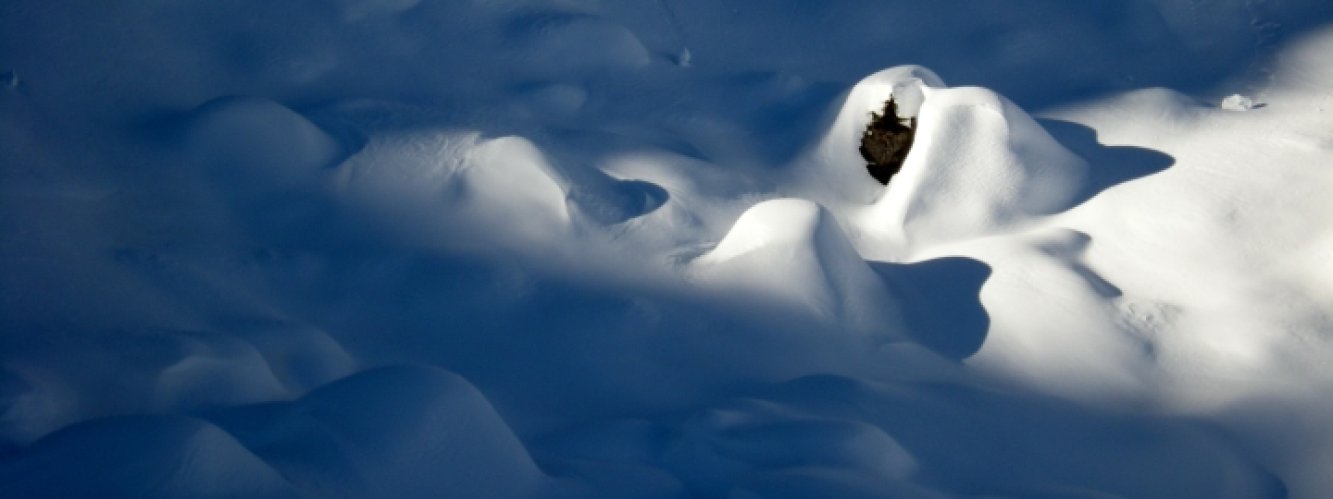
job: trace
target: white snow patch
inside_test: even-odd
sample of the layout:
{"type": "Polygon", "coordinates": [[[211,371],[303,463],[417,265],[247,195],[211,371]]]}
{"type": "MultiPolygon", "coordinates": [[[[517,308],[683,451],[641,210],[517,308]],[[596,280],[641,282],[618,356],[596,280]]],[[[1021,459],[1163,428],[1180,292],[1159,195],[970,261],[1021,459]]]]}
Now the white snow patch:
{"type": "Polygon", "coordinates": [[[751,296],[769,296],[776,301],[775,312],[801,310],[815,317],[834,320],[852,331],[890,333],[897,329],[896,306],[881,281],[846,239],[833,217],[823,208],[809,201],[794,199],[779,199],[759,203],[745,212],[716,248],[700,257],[692,264],[691,273],[702,282],[724,289],[728,295],[751,296]]]}
{"type": "Polygon", "coordinates": [[[1241,112],[1250,110],[1254,108],[1256,104],[1252,98],[1238,94],[1233,94],[1223,99],[1220,106],[1224,110],[1241,112]]]}

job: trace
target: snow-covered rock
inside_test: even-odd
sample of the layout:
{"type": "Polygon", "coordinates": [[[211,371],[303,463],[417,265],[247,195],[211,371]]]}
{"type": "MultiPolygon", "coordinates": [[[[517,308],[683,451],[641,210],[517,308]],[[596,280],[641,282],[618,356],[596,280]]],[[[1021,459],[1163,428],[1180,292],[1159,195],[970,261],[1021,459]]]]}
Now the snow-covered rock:
{"type": "Polygon", "coordinates": [[[918,116],[916,140],[900,174],[896,176],[876,203],[856,220],[860,230],[889,244],[915,248],[986,236],[1001,231],[1014,230],[1038,218],[1068,208],[1082,186],[1087,167],[1083,160],[1066,150],[1020,108],[1002,97],[982,88],[927,89],[918,116]]]}

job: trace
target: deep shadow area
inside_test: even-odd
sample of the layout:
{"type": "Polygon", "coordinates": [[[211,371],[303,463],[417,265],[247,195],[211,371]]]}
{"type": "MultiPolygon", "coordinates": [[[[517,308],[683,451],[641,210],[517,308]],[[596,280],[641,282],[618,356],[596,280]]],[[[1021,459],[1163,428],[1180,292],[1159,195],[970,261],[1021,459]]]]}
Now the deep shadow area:
{"type": "Polygon", "coordinates": [[[1080,124],[1061,120],[1041,118],[1037,120],[1055,139],[1072,152],[1085,159],[1089,163],[1088,177],[1082,189],[1074,198],[1074,205],[1079,204],[1116,185],[1163,171],[1175,164],[1175,159],[1170,155],[1151,149],[1133,146],[1107,146],[1098,141],[1096,130],[1080,124]]]}
{"type": "Polygon", "coordinates": [[[946,257],[910,264],[868,262],[901,301],[902,312],[909,329],[908,334],[913,340],[945,357],[960,360],[976,353],[985,341],[990,321],[987,313],[979,298],[980,288],[993,272],[987,264],[966,257],[946,257]]]}

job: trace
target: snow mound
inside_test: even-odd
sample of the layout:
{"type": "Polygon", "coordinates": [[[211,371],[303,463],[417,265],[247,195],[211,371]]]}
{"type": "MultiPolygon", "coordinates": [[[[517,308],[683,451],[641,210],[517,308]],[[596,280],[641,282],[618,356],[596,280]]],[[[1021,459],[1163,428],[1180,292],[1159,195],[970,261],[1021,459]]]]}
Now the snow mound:
{"type": "MultiPolygon", "coordinates": [[[[378,369],[360,373],[311,392],[298,403],[299,413],[315,419],[327,433],[325,444],[337,443],[348,462],[355,463],[351,475],[365,481],[365,495],[385,497],[427,497],[444,490],[460,497],[517,497],[533,495],[544,479],[523,446],[481,393],[463,378],[442,369],[403,366],[378,369]]],[[[306,466],[318,467],[324,456],[311,452],[306,466]]],[[[300,428],[290,437],[301,438],[300,428]]],[[[271,429],[282,431],[282,425],[271,429]]]]}
{"type": "Polygon", "coordinates": [[[796,310],[815,318],[844,324],[853,331],[896,331],[897,309],[884,284],[850,244],[834,218],[827,210],[812,202],[798,199],[779,199],[759,203],[745,212],[716,247],[693,262],[689,271],[702,283],[740,295],[758,297],[760,302],[770,301],[775,311],[796,310]]]}
{"type": "Polygon", "coordinates": [[[78,424],[54,433],[18,454],[0,459],[0,490],[13,497],[161,497],[165,498],[226,497],[291,497],[297,494],[284,477],[219,428],[196,419],[176,416],[126,416],[78,424]]]}
{"type": "Polygon", "coordinates": [[[301,115],[274,101],[256,97],[224,97],[208,102],[192,112],[186,127],[185,138],[189,155],[212,169],[223,185],[244,191],[259,190],[310,183],[310,178],[322,168],[334,165],[344,153],[343,147],[334,138],[301,115]]]}
{"type": "Polygon", "coordinates": [[[0,13],[0,496],[569,497],[1327,497],[1333,494],[1333,369],[1333,223],[1333,138],[1328,132],[1333,44],[1327,0],[910,2],[762,0],[416,0],[60,2],[5,0],[0,13]],[[866,123],[891,95],[921,126],[903,171],[885,188],[869,178],[856,147],[866,123]],[[1261,101],[1246,113],[1221,110],[1219,89],[1261,101]]]}
{"type": "Polygon", "coordinates": [[[872,181],[864,169],[865,161],[858,152],[861,137],[871,119],[871,113],[882,110],[886,101],[892,96],[899,104],[900,117],[917,116],[924,99],[925,88],[943,88],[945,84],[942,79],[927,68],[908,65],[884,69],[860,80],[839,100],[840,104],[819,141],[800,163],[799,184],[806,187],[819,185],[818,190],[806,194],[833,206],[844,203],[869,204],[880,198],[884,187],[872,181]]]}
{"type": "Polygon", "coordinates": [[[419,245],[464,248],[493,243],[512,248],[532,244],[549,244],[560,239],[571,223],[562,179],[540,150],[528,140],[514,136],[486,139],[476,132],[431,131],[374,136],[364,149],[333,169],[330,181],[332,194],[378,230],[419,245]]]}
{"type": "Polygon", "coordinates": [[[243,339],[228,335],[179,335],[174,337],[179,357],[160,371],[153,391],[154,406],[161,410],[230,405],[284,399],[288,393],[271,371],[266,360],[253,345],[243,339]]]}
{"type": "Polygon", "coordinates": [[[301,114],[272,100],[255,97],[222,97],[211,101],[190,112],[185,120],[182,144],[184,155],[190,163],[201,169],[235,219],[268,239],[298,241],[307,236],[324,210],[319,204],[320,183],[327,170],[345,157],[349,148],[301,114]]]}
{"type": "Polygon", "coordinates": [[[101,331],[73,333],[95,337],[82,347],[54,351],[48,346],[27,345],[13,352],[23,352],[37,361],[7,361],[0,378],[0,395],[8,428],[3,434],[4,444],[29,443],[47,432],[75,422],[126,413],[172,413],[202,410],[223,406],[286,400],[303,393],[315,382],[322,383],[345,373],[347,359],[331,352],[340,350],[328,336],[300,335],[294,336],[326,346],[293,353],[275,347],[287,339],[253,343],[240,336],[209,331],[142,331],[112,335],[101,331]],[[314,367],[324,363],[326,369],[298,368],[293,370],[286,362],[314,367]],[[302,381],[286,377],[299,372],[302,381]],[[281,375],[275,375],[274,367],[281,369],[281,375]]]}
{"type": "MultiPolygon", "coordinates": [[[[379,497],[427,497],[444,490],[460,497],[529,497],[550,485],[521,443],[480,392],[459,376],[439,369],[403,366],[370,370],[325,385],[294,402],[235,406],[207,415],[220,427],[196,419],[174,416],[112,417],[70,426],[0,460],[0,490],[23,497],[31,496],[288,497],[296,495],[293,484],[300,490],[379,497]]],[[[192,386],[194,392],[209,393],[208,386],[192,386]]],[[[197,371],[196,361],[178,364],[197,371]]]]}
{"type": "Polygon", "coordinates": [[[863,231],[891,246],[917,248],[979,237],[1022,227],[1026,222],[1067,209],[1079,191],[1087,169],[1086,163],[1054,140],[1039,124],[1013,103],[989,90],[973,87],[947,89],[924,87],[915,142],[899,174],[893,179],[873,208],[865,211],[856,223],[863,231]]]}
{"type": "Polygon", "coordinates": [[[356,366],[355,360],[340,344],[325,332],[312,327],[278,323],[259,323],[233,329],[262,355],[267,365],[267,369],[281,385],[287,394],[302,395],[314,388],[352,373],[356,366]]]}
{"type": "Polygon", "coordinates": [[[683,422],[664,460],[697,492],[707,496],[720,496],[749,489],[772,492],[774,485],[792,480],[791,475],[809,474],[823,479],[816,482],[835,490],[841,489],[839,475],[871,475],[882,486],[905,481],[917,471],[916,461],[901,445],[879,428],[861,421],[811,416],[772,402],[750,399],[739,399],[702,411],[683,422]]]}
{"type": "Polygon", "coordinates": [[[868,258],[897,261],[922,248],[1016,230],[1037,219],[1068,209],[1082,190],[1088,167],[1085,161],[1063,147],[1030,116],[1006,98],[980,87],[947,88],[939,77],[926,68],[908,65],[885,69],[861,80],[847,93],[819,141],[797,164],[794,190],[826,204],[845,219],[857,248],[868,258]],[[891,96],[899,103],[899,116],[919,119],[915,142],[900,172],[884,188],[871,179],[856,148],[873,111],[878,111],[891,96]]]}
{"type": "Polygon", "coordinates": [[[507,28],[513,35],[513,41],[519,45],[525,69],[548,75],[554,75],[619,68],[639,68],[650,63],[650,54],[634,33],[613,21],[593,15],[557,11],[526,14],[510,21],[507,28]]]}

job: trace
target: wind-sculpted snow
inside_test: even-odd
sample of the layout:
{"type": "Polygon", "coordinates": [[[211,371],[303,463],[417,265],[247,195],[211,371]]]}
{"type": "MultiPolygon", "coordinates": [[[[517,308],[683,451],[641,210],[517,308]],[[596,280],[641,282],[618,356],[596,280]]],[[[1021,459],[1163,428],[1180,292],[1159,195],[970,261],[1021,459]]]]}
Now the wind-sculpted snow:
{"type": "Polygon", "coordinates": [[[1322,1],[928,2],[424,0],[125,2],[15,0],[0,5],[0,439],[0,497],[1324,497],[1333,492],[1332,372],[1333,234],[1333,139],[1328,136],[1330,13],[1322,1]],[[856,148],[867,123],[891,96],[919,127],[901,172],[885,187],[868,176],[856,148]],[[1233,93],[1250,102],[1241,112],[1221,109],[1233,93]]]}
{"type": "Polygon", "coordinates": [[[21,496],[286,497],[309,494],[330,497],[427,497],[444,490],[463,497],[516,497],[536,494],[545,479],[519,442],[487,402],[471,385],[451,373],[427,368],[399,367],[366,371],[325,386],[294,402],[240,407],[219,411],[208,416],[217,426],[191,418],[162,416],[120,417],[74,426],[40,441],[21,454],[9,458],[0,481],[9,492],[21,496]]]}
{"type": "Polygon", "coordinates": [[[564,190],[553,177],[554,173],[540,151],[529,142],[519,137],[484,139],[474,132],[438,131],[372,138],[365,149],[328,173],[331,195],[349,204],[349,210],[367,213],[375,217],[367,222],[395,236],[428,245],[486,245],[487,241],[454,241],[448,229],[457,225],[471,226],[471,237],[500,239],[510,245],[545,244],[567,230],[569,224],[564,190]]]}
{"type": "Polygon", "coordinates": [[[695,260],[690,272],[706,286],[717,286],[725,296],[747,297],[761,302],[774,301],[781,304],[781,308],[832,321],[849,331],[863,334],[896,335],[901,328],[897,303],[889,294],[884,284],[846,239],[830,213],[813,203],[793,198],[761,202],[744,213],[717,247],[695,260]]]}
{"type": "Polygon", "coordinates": [[[925,89],[927,96],[918,116],[920,125],[914,147],[916,154],[910,156],[896,185],[888,190],[871,216],[883,225],[901,225],[905,239],[922,246],[987,235],[988,231],[1012,229],[1039,216],[1055,213],[1069,207],[1083,180],[1087,166],[1050,137],[1032,118],[1002,97],[979,87],[953,89],[925,89]]]}
{"type": "Polygon", "coordinates": [[[860,81],[847,96],[829,131],[804,161],[801,182],[821,189],[810,194],[846,209],[856,230],[873,243],[862,244],[863,253],[885,259],[901,259],[915,246],[925,246],[984,236],[996,231],[1013,230],[1040,217],[1070,208],[1085,181],[1087,165],[1055,140],[1022,110],[1002,97],[982,88],[947,88],[939,77],[922,67],[900,67],[882,71],[860,81]],[[901,171],[885,189],[865,183],[856,151],[846,145],[856,143],[867,122],[869,111],[878,109],[891,96],[901,100],[900,115],[916,117],[920,123],[913,146],[901,171]]]}
{"type": "Polygon", "coordinates": [[[197,419],[181,416],[154,416],[142,415],[110,418],[74,425],[49,436],[19,454],[9,456],[0,475],[0,486],[10,495],[17,497],[154,497],[177,498],[208,497],[291,497],[299,493],[280,474],[222,429],[197,419]]]}
{"type": "Polygon", "coordinates": [[[855,147],[871,119],[871,113],[880,111],[891,96],[899,103],[899,114],[903,117],[917,116],[924,101],[925,87],[944,88],[945,82],[930,70],[919,66],[900,66],[879,71],[862,79],[840,98],[841,105],[828,123],[824,124],[823,135],[818,142],[801,160],[804,164],[794,175],[800,175],[797,184],[819,188],[820,192],[806,193],[827,204],[834,205],[841,201],[857,206],[871,204],[883,195],[884,188],[876,183],[865,182],[864,160],[855,147]]]}

